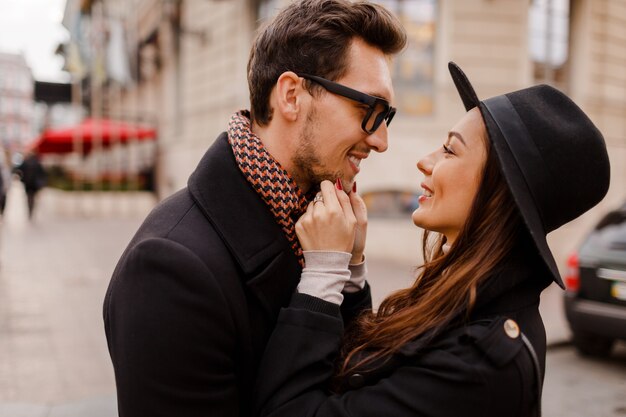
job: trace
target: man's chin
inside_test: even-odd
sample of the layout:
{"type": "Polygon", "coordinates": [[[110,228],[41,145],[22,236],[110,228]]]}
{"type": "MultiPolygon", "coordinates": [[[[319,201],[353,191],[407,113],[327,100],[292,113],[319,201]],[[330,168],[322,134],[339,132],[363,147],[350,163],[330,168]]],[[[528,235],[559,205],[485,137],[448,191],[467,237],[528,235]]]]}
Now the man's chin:
{"type": "Polygon", "coordinates": [[[342,179],[341,181],[343,190],[348,194],[352,192],[354,183],[355,182],[355,178],[351,178],[353,179],[342,179]]]}
{"type": "Polygon", "coordinates": [[[312,182],[317,184],[318,188],[320,183],[324,180],[328,180],[334,184],[336,183],[337,178],[340,178],[342,188],[345,192],[349,194],[352,190],[353,185],[355,181],[354,177],[347,179],[344,177],[337,174],[327,174],[325,175],[318,175],[316,179],[312,182]]]}

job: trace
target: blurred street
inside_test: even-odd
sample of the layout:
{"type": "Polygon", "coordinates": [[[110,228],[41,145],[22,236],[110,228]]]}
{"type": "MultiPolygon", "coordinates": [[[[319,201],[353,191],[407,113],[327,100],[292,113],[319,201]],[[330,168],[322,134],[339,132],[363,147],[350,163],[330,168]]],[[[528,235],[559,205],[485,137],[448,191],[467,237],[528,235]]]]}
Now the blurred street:
{"type": "MultiPolygon", "coordinates": [[[[70,217],[61,213],[53,192],[47,189],[41,192],[33,223],[29,223],[26,216],[26,202],[21,184],[15,182],[9,195],[7,211],[2,227],[0,269],[0,416],[5,417],[102,417],[116,415],[113,373],[108,354],[102,321],[102,300],[113,268],[123,248],[138,226],[139,216],[131,218],[122,216],[95,218],[70,217]]],[[[66,210],[79,210],[68,206],[66,210]]]]}
{"type": "MultiPolygon", "coordinates": [[[[33,223],[29,223],[26,216],[26,203],[21,184],[16,182],[11,189],[6,215],[2,225],[0,247],[0,417],[116,417],[114,381],[104,335],[101,310],[103,297],[112,271],[122,251],[152,204],[152,200],[131,194],[103,195],[101,201],[93,195],[76,196],[47,189],[42,191],[33,223]]],[[[544,391],[544,417],[626,417],[626,346],[620,345],[611,359],[603,360],[581,359],[566,342],[568,334],[561,314],[560,293],[551,289],[546,292],[542,307],[550,342],[555,346],[548,353],[546,385],[544,391]]],[[[386,293],[409,284],[412,267],[397,260],[382,259],[370,254],[369,267],[376,304],[386,293]]],[[[373,223],[370,238],[377,239],[379,225],[373,223]]]]}
{"type": "Polygon", "coordinates": [[[548,350],[543,395],[543,417],[621,417],[626,416],[626,344],[622,343],[616,347],[611,357],[606,359],[592,359],[580,357],[571,346],[556,346],[548,350]]]}
{"type": "MultiPolygon", "coordinates": [[[[199,159],[238,109],[257,109],[250,102],[258,75],[247,67],[256,35],[290,0],[0,0],[0,206],[12,172],[24,174],[23,161],[35,155],[48,175],[38,175],[31,189],[47,186],[39,194],[34,218],[29,220],[23,183],[13,177],[4,215],[0,217],[0,417],[117,417],[114,375],[104,333],[102,305],[111,274],[126,245],[157,200],[183,188],[199,159]]],[[[626,202],[626,0],[468,0],[371,0],[386,7],[406,28],[407,46],[389,62],[389,76],[394,87],[388,103],[397,109],[387,140],[390,149],[359,164],[358,190],[364,197],[370,213],[366,254],[375,307],[391,292],[410,285],[420,262],[421,233],[409,218],[423,190],[417,160],[440,147],[451,127],[466,113],[447,70],[449,60],[463,67],[481,100],[541,83],[555,87],[574,100],[604,135],[610,161],[611,185],[604,200],[581,216],[548,234],[548,243],[563,277],[570,270],[569,290],[581,285],[580,245],[605,215],[626,202]]],[[[543,417],[626,417],[626,342],[618,343],[610,359],[581,358],[572,345],[563,307],[563,291],[554,283],[541,294],[541,313],[545,325],[548,345],[543,404],[543,417]]],[[[353,79],[333,76],[353,67],[352,58],[327,58],[321,49],[318,61],[330,67],[304,71],[350,86],[353,79]]],[[[337,141],[319,137],[319,155],[332,155],[326,148],[353,139],[347,127],[358,121],[345,120],[345,127],[332,132],[334,123],[317,134],[317,122],[312,137],[335,135],[337,141]]],[[[572,213],[577,198],[559,198],[558,211],[572,213]]],[[[547,171],[559,179],[574,172],[551,165],[547,171]]],[[[363,77],[353,88],[368,80],[366,66],[360,66],[363,77]]],[[[362,91],[388,97],[379,87],[362,91]]],[[[621,294],[626,288],[616,281],[611,288],[621,294]]],[[[303,51],[301,41],[293,51],[303,51]]]]}

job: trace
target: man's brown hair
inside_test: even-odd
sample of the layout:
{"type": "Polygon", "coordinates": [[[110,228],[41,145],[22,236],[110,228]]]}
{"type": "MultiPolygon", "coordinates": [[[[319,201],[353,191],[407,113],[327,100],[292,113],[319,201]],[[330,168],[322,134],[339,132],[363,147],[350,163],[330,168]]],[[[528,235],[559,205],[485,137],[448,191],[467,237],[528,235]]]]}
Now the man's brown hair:
{"type": "MultiPolygon", "coordinates": [[[[347,0],[302,0],[293,3],[280,12],[258,35],[252,47],[247,68],[252,118],[258,125],[267,125],[272,117],[272,110],[269,103],[270,94],[280,75],[286,71],[312,74],[332,80],[340,79],[347,70],[348,49],[353,39],[358,38],[379,49],[386,55],[396,54],[406,46],[406,34],[398,19],[382,6],[364,1],[354,2],[347,0]]],[[[309,83],[308,88],[314,88],[314,84],[309,83]]]]}

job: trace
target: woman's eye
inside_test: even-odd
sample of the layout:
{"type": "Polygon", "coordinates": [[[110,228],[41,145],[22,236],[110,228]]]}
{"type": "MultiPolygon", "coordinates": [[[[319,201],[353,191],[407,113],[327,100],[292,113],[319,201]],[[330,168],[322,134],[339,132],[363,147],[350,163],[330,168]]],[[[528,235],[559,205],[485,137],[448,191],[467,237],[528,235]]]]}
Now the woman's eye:
{"type": "Polygon", "coordinates": [[[443,152],[447,154],[453,154],[453,153],[449,147],[447,147],[444,143],[443,148],[443,152]]]}

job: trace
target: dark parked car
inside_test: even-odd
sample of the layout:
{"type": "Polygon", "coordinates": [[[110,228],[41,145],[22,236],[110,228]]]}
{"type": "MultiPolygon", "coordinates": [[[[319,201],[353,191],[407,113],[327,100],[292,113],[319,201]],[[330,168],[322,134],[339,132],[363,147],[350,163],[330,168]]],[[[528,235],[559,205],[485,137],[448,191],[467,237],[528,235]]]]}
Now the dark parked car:
{"type": "Polygon", "coordinates": [[[565,296],[565,307],[566,315],[573,333],[573,342],[579,352],[586,355],[600,356],[609,355],[616,339],[626,340],[626,202],[622,207],[607,214],[587,237],[577,253],[573,254],[568,261],[568,271],[565,278],[567,289],[565,296]]]}

